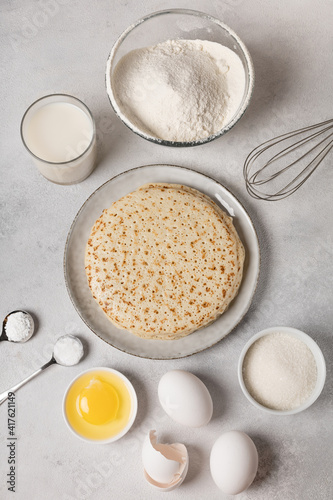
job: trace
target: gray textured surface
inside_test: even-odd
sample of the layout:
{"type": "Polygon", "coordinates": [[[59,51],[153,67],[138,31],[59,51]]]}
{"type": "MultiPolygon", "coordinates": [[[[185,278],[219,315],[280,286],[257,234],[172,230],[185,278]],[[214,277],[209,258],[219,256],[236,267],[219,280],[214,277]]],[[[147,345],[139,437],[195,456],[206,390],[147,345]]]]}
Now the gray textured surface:
{"type": "MultiPolygon", "coordinates": [[[[146,142],[132,133],[116,119],[110,108],[104,86],[104,67],[111,46],[122,30],[144,14],[176,5],[163,1],[115,1],[59,0],[31,1],[2,2],[0,9],[1,75],[2,80],[1,119],[1,308],[1,316],[19,307],[31,311],[39,323],[37,333],[26,345],[1,344],[1,367],[0,392],[21,379],[48,359],[54,340],[63,333],[76,333],[83,339],[88,353],[82,363],[75,368],[52,367],[17,393],[17,499],[27,500],[62,499],[137,499],[166,498],[150,489],[143,479],[140,454],[142,442],[147,431],[155,428],[165,440],[184,442],[188,447],[191,462],[187,479],[178,491],[169,494],[175,499],[228,498],[218,491],[210,476],[208,462],[211,446],[220,433],[232,429],[244,430],[252,437],[259,450],[260,464],[258,475],[253,485],[238,497],[243,500],[325,500],[333,498],[332,473],[332,327],[332,158],[327,160],[303,189],[287,200],[272,204],[251,200],[246,193],[242,176],[242,165],[247,154],[254,146],[273,135],[329,118],[332,91],[329,58],[332,41],[330,0],[253,1],[233,0],[205,2],[201,0],[183,1],[180,6],[204,10],[221,19],[239,34],[252,53],[256,74],[256,84],[252,104],[240,123],[224,137],[203,147],[184,150],[165,148],[146,142]],[[224,340],[214,347],[193,357],[175,361],[151,361],[132,357],[116,351],[92,334],[77,316],[66,291],[62,268],[63,250],[69,227],[80,206],[94,189],[118,172],[146,163],[167,163],[183,165],[214,176],[236,194],[251,214],[260,238],[262,253],[262,270],[256,295],[245,320],[224,340]],[[284,418],[272,417],[253,408],[243,397],[236,378],[237,359],[244,343],[254,332],[277,324],[293,326],[312,335],[324,352],[328,365],[327,383],[319,400],[303,414],[284,418]],[[99,165],[94,174],[81,184],[70,187],[55,186],[40,176],[21,145],[18,126],[26,107],[35,99],[50,92],[68,92],[84,100],[98,121],[99,165]],[[112,366],[130,377],[138,393],[139,414],[132,432],[119,442],[107,446],[87,445],[69,433],[62,418],[61,403],[64,391],[71,379],[83,369],[98,365],[112,366]],[[190,430],[170,421],[158,406],[157,385],[162,374],[173,368],[187,369],[200,376],[211,392],[215,406],[213,422],[201,430],[190,430]]],[[[6,490],[7,454],[5,441],[8,435],[6,405],[0,408],[0,497],[6,500],[14,495],[6,490]]]]}

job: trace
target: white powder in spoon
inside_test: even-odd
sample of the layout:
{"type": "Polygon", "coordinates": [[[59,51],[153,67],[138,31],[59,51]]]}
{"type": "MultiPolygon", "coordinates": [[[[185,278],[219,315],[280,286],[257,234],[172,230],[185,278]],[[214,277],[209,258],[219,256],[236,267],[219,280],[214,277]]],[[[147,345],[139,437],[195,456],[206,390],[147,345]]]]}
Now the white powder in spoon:
{"type": "Polygon", "coordinates": [[[34,330],[34,323],[31,315],[23,311],[17,311],[9,314],[5,323],[5,332],[7,337],[9,341],[16,342],[24,342],[30,339],[33,334],[34,330]]]}
{"type": "Polygon", "coordinates": [[[260,337],[248,350],[243,363],[243,377],[246,388],[257,402],[268,408],[278,410],[291,410],[299,407],[309,398],[313,391],[317,380],[317,367],[315,359],[309,347],[302,341],[286,333],[277,332],[260,337]]]}
{"type": "Polygon", "coordinates": [[[66,366],[73,366],[77,364],[81,359],[84,353],[83,346],[81,342],[77,337],[70,335],[66,335],[59,338],[55,344],[54,348],[53,355],[58,364],[66,366]]]}
{"type": "Polygon", "coordinates": [[[168,141],[189,142],[204,139],[216,133],[232,120],[242,101],[246,82],[244,69],[240,58],[230,49],[218,43],[199,40],[169,40],[155,46],[137,49],[126,54],[118,63],[113,73],[111,83],[114,95],[123,117],[145,134],[168,141]]]}

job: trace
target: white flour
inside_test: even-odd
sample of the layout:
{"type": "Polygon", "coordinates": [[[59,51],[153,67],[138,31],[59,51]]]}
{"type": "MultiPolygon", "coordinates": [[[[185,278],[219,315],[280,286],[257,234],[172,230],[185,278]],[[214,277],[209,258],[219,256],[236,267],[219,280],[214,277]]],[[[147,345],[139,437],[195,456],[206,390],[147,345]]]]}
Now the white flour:
{"type": "Polygon", "coordinates": [[[33,334],[34,329],[34,325],[32,317],[24,311],[19,311],[10,314],[5,324],[5,332],[9,341],[16,342],[24,342],[30,339],[33,334]]]}
{"type": "Polygon", "coordinates": [[[290,410],[301,406],[313,392],[317,378],[317,366],[312,352],[304,342],[288,334],[277,332],[261,337],[249,349],[245,357],[243,365],[243,374],[244,382],[249,392],[256,401],[269,408],[279,410],[290,410]]]}
{"type": "Polygon", "coordinates": [[[112,86],[115,98],[122,113],[133,125],[146,134],[165,140],[179,142],[200,140],[216,133],[232,120],[241,103],[245,87],[245,74],[241,60],[233,51],[217,43],[199,40],[169,40],[155,46],[137,49],[126,54],[118,63],[112,76],[112,86]]]}

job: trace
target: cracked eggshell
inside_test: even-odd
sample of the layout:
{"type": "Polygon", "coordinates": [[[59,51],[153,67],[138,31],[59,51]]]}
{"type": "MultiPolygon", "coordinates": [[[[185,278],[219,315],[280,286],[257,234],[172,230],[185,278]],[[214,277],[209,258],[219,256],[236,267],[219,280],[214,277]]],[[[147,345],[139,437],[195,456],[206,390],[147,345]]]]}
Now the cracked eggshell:
{"type": "Polygon", "coordinates": [[[213,404],[211,396],[206,386],[198,377],[191,373],[183,370],[172,370],[163,375],[159,383],[158,390],[158,395],[161,405],[167,414],[175,421],[183,425],[196,428],[208,424],[211,419],[213,411],[213,404]]]}
{"type": "Polygon", "coordinates": [[[145,479],[153,486],[157,489],[164,492],[171,491],[180,486],[186,476],[188,469],[188,455],[186,447],[182,444],[178,443],[172,444],[165,444],[157,443],[156,431],[150,431],[144,442],[142,453],[142,458],[143,462],[145,479]]]}
{"type": "Polygon", "coordinates": [[[223,434],[217,439],[212,448],[210,458],[210,470],[214,481],[220,490],[226,494],[231,495],[236,495],[247,489],[253,481],[256,475],[258,467],[258,455],[257,450],[253,442],[249,436],[243,432],[239,431],[230,431],[223,434]]]}

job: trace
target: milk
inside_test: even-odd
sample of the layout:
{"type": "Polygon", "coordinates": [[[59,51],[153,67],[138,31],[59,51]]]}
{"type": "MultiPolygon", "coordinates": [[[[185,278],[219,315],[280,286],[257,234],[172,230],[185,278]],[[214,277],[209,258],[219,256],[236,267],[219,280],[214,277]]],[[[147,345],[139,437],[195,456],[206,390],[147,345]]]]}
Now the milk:
{"type": "Polygon", "coordinates": [[[88,176],[94,167],[96,152],[95,130],[93,120],[88,110],[83,103],[70,96],[60,95],[53,95],[40,99],[29,108],[22,120],[22,139],[30,153],[34,156],[34,160],[42,174],[51,181],[62,184],[69,184],[79,182],[88,176]]]}

